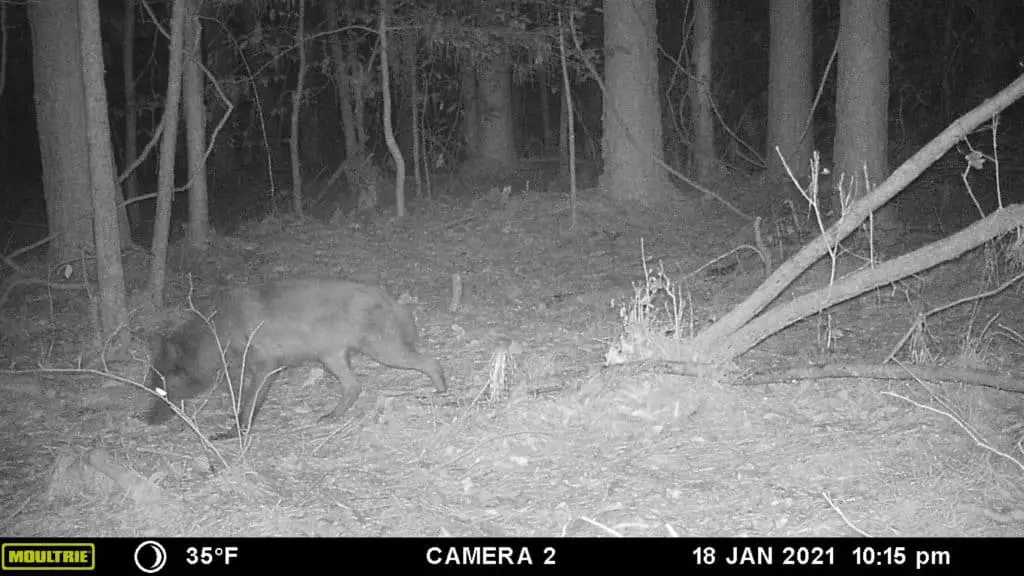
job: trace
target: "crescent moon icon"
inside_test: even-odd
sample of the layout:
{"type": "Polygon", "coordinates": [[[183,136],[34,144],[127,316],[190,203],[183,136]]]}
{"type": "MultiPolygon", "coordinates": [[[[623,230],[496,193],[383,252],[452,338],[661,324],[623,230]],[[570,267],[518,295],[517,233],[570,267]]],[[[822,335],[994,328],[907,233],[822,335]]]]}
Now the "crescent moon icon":
{"type": "Polygon", "coordinates": [[[135,564],[140,571],[147,574],[153,574],[162,570],[166,564],[167,558],[167,554],[165,549],[159,542],[152,540],[148,540],[143,542],[136,548],[134,556],[135,564]],[[151,558],[143,554],[144,551],[150,551],[151,558]]]}

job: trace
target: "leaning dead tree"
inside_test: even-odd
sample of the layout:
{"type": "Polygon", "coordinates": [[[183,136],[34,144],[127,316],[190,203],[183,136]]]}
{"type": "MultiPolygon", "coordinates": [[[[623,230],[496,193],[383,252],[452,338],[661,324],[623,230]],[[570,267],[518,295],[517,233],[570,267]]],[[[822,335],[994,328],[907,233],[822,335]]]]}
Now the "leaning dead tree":
{"type": "Polygon", "coordinates": [[[768,337],[804,318],[856,297],[866,292],[920,272],[957,257],[974,248],[1024,224],[1024,204],[1001,208],[957,234],[871,268],[836,279],[835,283],[780,305],[759,316],[785,290],[805,271],[856,229],[876,210],[894,197],[963,138],[1024,95],[1024,75],[1003,90],[954,122],[891,174],[887,179],[850,207],[847,214],[772,273],[752,295],[726,315],[697,335],[692,343],[690,361],[701,364],[725,364],[743,354],[768,337]]]}

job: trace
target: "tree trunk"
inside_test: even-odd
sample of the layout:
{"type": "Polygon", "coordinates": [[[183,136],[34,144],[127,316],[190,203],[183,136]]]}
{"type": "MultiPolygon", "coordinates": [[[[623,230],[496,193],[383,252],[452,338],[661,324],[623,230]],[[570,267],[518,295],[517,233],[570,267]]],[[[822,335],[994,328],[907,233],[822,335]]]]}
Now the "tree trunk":
{"type": "Polygon", "coordinates": [[[293,92],[289,145],[292,176],[292,204],[294,214],[300,219],[304,218],[303,202],[301,160],[299,152],[300,137],[299,132],[302,97],[306,72],[306,51],[304,35],[305,0],[298,0],[299,6],[297,39],[299,58],[296,86],[293,92]]]}
{"type": "Polygon", "coordinates": [[[390,8],[386,0],[382,0],[380,10],[380,18],[378,34],[381,43],[380,60],[381,85],[383,100],[383,127],[386,143],[395,162],[396,168],[395,196],[396,200],[396,216],[402,219],[405,215],[405,199],[404,194],[405,172],[405,162],[400,149],[394,135],[392,120],[392,105],[389,63],[388,37],[386,27],[390,8]]]}
{"type": "Polygon", "coordinates": [[[511,71],[508,52],[503,50],[489,59],[477,61],[478,87],[478,94],[481,107],[479,117],[478,146],[474,151],[473,163],[479,168],[502,171],[513,168],[515,160],[512,115],[511,71]]]}
{"type": "Polygon", "coordinates": [[[420,134],[420,103],[418,81],[418,53],[415,38],[411,38],[408,45],[407,70],[411,104],[410,109],[411,118],[413,175],[416,188],[416,198],[423,198],[423,191],[421,169],[422,156],[420,134]]]}
{"type": "Polygon", "coordinates": [[[559,117],[559,162],[559,176],[563,176],[568,174],[569,162],[568,137],[568,125],[569,119],[566,107],[564,101],[566,100],[564,92],[560,98],[559,117]]]}
{"type": "Polygon", "coordinates": [[[104,343],[110,343],[110,347],[119,354],[125,350],[131,334],[126,328],[127,312],[119,233],[117,194],[114,181],[113,163],[100,34],[99,0],[78,0],[83,84],[86,100],[87,129],[95,243],[96,249],[96,270],[99,287],[99,327],[104,343]]]}
{"type": "MultiPolygon", "coordinates": [[[[571,229],[575,230],[577,223],[577,188],[575,138],[574,122],[567,122],[568,157],[570,190],[571,222],[571,229]]],[[[571,96],[570,83],[566,59],[563,24],[560,14],[558,19],[559,29],[559,51],[563,82],[563,92],[566,97],[564,104],[567,118],[574,118],[574,109],[571,96]]]]}
{"type": "Polygon", "coordinates": [[[117,202],[116,203],[115,215],[120,243],[122,247],[133,245],[132,234],[127,212],[127,208],[124,202],[124,194],[120,187],[114,155],[113,133],[110,129],[108,119],[108,136],[110,136],[108,146],[110,150],[110,154],[108,158],[111,163],[110,171],[113,176],[117,202]]]}
{"type": "MultiPolygon", "coordinates": [[[[122,44],[122,60],[125,106],[124,149],[122,166],[126,169],[135,161],[138,155],[137,136],[137,109],[135,89],[134,66],[134,47],[136,0],[125,0],[125,7],[124,36],[122,44]]],[[[137,173],[133,170],[126,175],[125,185],[125,200],[135,199],[139,194],[137,173]]],[[[141,206],[136,202],[128,205],[127,212],[131,225],[137,229],[140,225],[141,219],[141,206]]]]}
{"type": "Polygon", "coordinates": [[[708,183],[714,178],[717,158],[715,147],[714,119],[711,102],[710,85],[712,70],[712,46],[714,19],[712,0],[697,0],[694,4],[695,12],[692,64],[693,68],[693,75],[690,86],[692,122],[694,134],[693,160],[694,178],[701,183],[708,183]]]}
{"type": "Polygon", "coordinates": [[[203,96],[203,76],[199,66],[202,61],[201,39],[202,27],[198,0],[186,0],[188,9],[184,34],[184,52],[182,89],[183,93],[183,105],[186,123],[187,158],[189,170],[189,244],[194,250],[204,251],[207,245],[209,228],[207,175],[204,155],[206,146],[206,113],[203,96]]]}
{"type": "Polygon", "coordinates": [[[462,132],[468,158],[473,158],[480,146],[480,140],[481,120],[479,91],[477,84],[477,77],[474,64],[466,59],[461,65],[460,83],[462,110],[462,132]]]}
{"type": "Polygon", "coordinates": [[[793,174],[801,179],[808,175],[813,143],[813,132],[807,124],[812,104],[812,39],[811,0],[773,0],[770,7],[769,87],[767,155],[769,176],[775,179],[787,179],[785,168],[779,156],[780,151],[793,174]]]}
{"type": "Polygon", "coordinates": [[[90,180],[85,99],[82,71],[78,7],[78,2],[33,2],[27,5],[33,44],[33,66],[36,118],[41,158],[43,187],[47,208],[49,229],[54,238],[50,246],[49,256],[57,263],[80,259],[83,253],[94,253],[93,210],[90,195],[90,180]]]}
{"type": "Polygon", "coordinates": [[[546,157],[551,148],[554,138],[553,128],[551,118],[549,80],[546,71],[542,69],[538,74],[538,84],[540,100],[541,124],[542,133],[541,137],[542,145],[542,157],[546,157]]]}
{"type": "Polygon", "coordinates": [[[165,125],[160,147],[157,193],[157,203],[152,244],[152,259],[149,282],[149,287],[152,304],[156,307],[162,307],[163,287],[166,270],[166,261],[171,205],[173,197],[175,158],[178,130],[182,74],[182,59],[185,13],[185,0],[174,0],[170,25],[171,36],[169,50],[168,85],[163,116],[165,125]]]}
{"type": "Polygon", "coordinates": [[[412,158],[414,140],[412,123],[413,119],[413,109],[415,105],[414,92],[416,52],[416,36],[409,34],[397,35],[393,34],[390,39],[394,58],[388,57],[395,65],[391,66],[393,78],[398,79],[393,83],[400,92],[399,106],[393,111],[397,116],[395,137],[403,158],[412,158]]]}
{"type": "MultiPolygon", "coordinates": [[[[205,47],[205,62],[207,68],[217,82],[224,82],[234,75],[237,53],[234,49],[225,49],[224,45],[229,43],[229,33],[220,26],[206,26],[201,40],[205,47]]],[[[218,190],[224,188],[229,181],[228,176],[232,174],[235,158],[235,152],[224,135],[227,129],[219,133],[221,137],[220,142],[211,142],[212,150],[207,163],[208,189],[218,190]]],[[[206,93],[205,105],[210,118],[215,118],[219,123],[228,109],[228,103],[224,102],[216,90],[212,90],[206,93]]],[[[217,8],[222,4],[214,2],[205,2],[202,7],[205,18],[211,21],[220,21],[221,17],[217,8]]],[[[214,138],[212,132],[209,137],[214,138]]]]}
{"type": "Polygon", "coordinates": [[[354,152],[347,157],[361,159],[367,149],[368,139],[366,131],[364,87],[371,76],[367,67],[363,67],[359,59],[359,44],[356,38],[352,37],[349,41],[346,56],[348,63],[347,67],[350,75],[349,85],[351,90],[351,104],[353,112],[353,123],[355,130],[355,145],[354,152]]]}
{"type": "MultiPolygon", "coordinates": [[[[240,50],[245,70],[267,69],[266,81],[250,81],[249,108],[250,114],[247,139],[241,147],[238,161],[244,166],[249,168],[249,178],[254,177],[257,165],[265,171],[270,213],[276,216],[278,212],[279,188],[276,180],[275,167],[279,162],[282,143],[286,142],[286,128],[289,116],[285,114],[273,114],[282,105],[287,90],[282,80],[286,75],[281,61],[265,51],[262,42],[251,42],[240,50]],[[258,146],[253,142],[257,137],[261,141],[258,146]]],[[[258,31],[263,29],[262,17],[263,9],[258,2],[243,2],[235,4],[234,16],[246,31],[258,31]]]]}
{"type": "MultiPolygon", "coordinates": [[[[351,158],[358,155],[357,148],[356,132],[352,104],[352,96],[351,79],[341,39],[338,34],[332,34],[330,41],[331,55],[333,62],[334,78],[343,131],[345,146],[345,158],[351,158]]],[[[328,29],[336,29],[340,27],[340,20],[336,2],[326,2],[325,5],[328,29]]]]}
{"type": "MultiPolygon", "coordinates": [[[[840,17],[836,104],[837,127],[834,148],[833,184],[842,186],[841,194],[853,194],[853,198],[860,198],[870,191],[868,187],[876,185],[888,176],[888,142],[889,20],[889,0],[840,0],[840,17]],[[866,166],[868,182],[864,182],[866,166]]],[[[894,230],[897,226],[895,209],[897,204],[893,203],[880,209],[874,216],[874,228],[881,232],[894,230]]],[[[833,194],[833,211],[840,209],[833,194]]]]}
{"type": "Polygon", "coordinates": [[[606,91],[604,95],[604,133],[602,142],[604,167],[600,185],[618,199],[646,202],[658,200],[670,194],[671,186],[659,162],[663,157],[662,126],[657,63],[656,38],[657,24],[654,0],[638,0],[632,1],[604,0],[604,38],[606,91]]]}

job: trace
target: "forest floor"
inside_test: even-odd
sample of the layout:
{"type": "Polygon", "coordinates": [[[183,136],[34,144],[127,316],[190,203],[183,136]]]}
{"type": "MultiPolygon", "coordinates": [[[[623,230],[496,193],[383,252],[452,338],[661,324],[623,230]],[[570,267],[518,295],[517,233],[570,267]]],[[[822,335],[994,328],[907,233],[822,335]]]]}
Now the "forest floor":
{"type": "MultiPolygon", "coordinates": [[[[548,190],[543,174],[526,170],[508,190],[487,184],[410,202],[407,219],[396,222],[389,213],[335,224],[266,218],[214,239],[202,259],[172,253],[166,301],[178,318],[183,314],[190,270],[198,297],[206,284],[333,274],[384,286],[393,296],[410,296],[421,333],[421,350],[442,360],[450,382],[450,395],[435,395],[425,377],[356,358],[353,366],[365,389],[353,409],[337,421],[316,421],[337,402],[325,374],[315,364],[291,368],[274,386],[243,455],[237,442],[218,442],[227,469],[181,421],[151,428],[138,418],[152,398],[142,390],[108,378],[44,371],[0,374],[0,534],[11,536],[853,536],[1024,536],[1023,395],[963,385],[847,379],[739,386],[730,381],[669,374],[641,363],[606,366],[606,354],[624,330],[620,311],[644,276],[640,251],[684,288],[689,302],[685,324],[698,331],[741,301],[764,280],[760,261],[742,251],[701,270],[703,265],[738,246],[753,243],[751,227],[715,202],[684,195],[658,211],[618,203],[582,189],[574,230],[566,190],[548,190]],[[132,472],[145,489],[129,492],[86,463],[92,458],[132,472]],[[450,311],[453,273],[460,275],[464,290],[458,309],[450,311]],[[497,365],[508,393],[489,393],[497,365]]],[[[959,259],[838,306],[774,335],[736,361],[741,368],[883,361],[920,312],[982,290],[989,255],[978,249],[959,259]]],[[[19,369],[75,367],[90,325],[84,293],[22,289],[5,305],[2,361],[19,369]]],[[[1020,341],[998,336],[998,325],[1023,332],[1021,296],[1012,289],[972,307],[963,305],[929,319],[928,337],[911,345],[915,359],[944,364],[968,360],[993,370],[1020,370],[1024,354],[1020,341]],[[983,328],[995,312],[1002,313],[988,333],[983,328]]],[[[753,181],[730,178],[712,187],[761,217],[777,265],[816,234],[812,221],[798,238],[791,213],[776,194],[753,181]]],[[[225,393],[215,393],[196,419],[204,433],[221,429],[229,419],[225,393]]],[[[136,361],[110,364],[109,371],[139,383],[145,380],[147,351],[142,336],[133,343],[136,361]]],[[[828,262],[820,262],[782,297],[828,282],[828,262]]],[[[126,258],[130,290],[145,278],[145,255],[126,258]]],[[[938,236],[911,232],[885,254],[900,253],[938,236]]],[[[138,317],[132,327],[141,334],[158,320],[138,317]]],[[[841,262],[846,270],[865,264],[850,255],[841,262]]],[[[918,199],[918,215],[934,202],[918,199]]]]}

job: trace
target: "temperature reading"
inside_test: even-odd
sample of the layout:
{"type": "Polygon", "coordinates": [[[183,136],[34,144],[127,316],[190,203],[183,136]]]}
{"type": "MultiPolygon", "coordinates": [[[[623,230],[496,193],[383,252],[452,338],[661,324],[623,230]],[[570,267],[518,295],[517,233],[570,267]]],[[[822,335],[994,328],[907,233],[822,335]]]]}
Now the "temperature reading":
{"type": "Polygon", "coordinates": [[[186,548],[186,562],[190,565],[210,565],[216,562],[221,562],[225,565],[230,565],[232,560],[238,558],[238,548],[233,546],[221,547],[216,547],[205,546],[201,547],[190,547],[186,548]]]}

